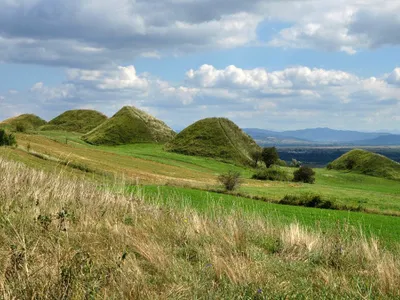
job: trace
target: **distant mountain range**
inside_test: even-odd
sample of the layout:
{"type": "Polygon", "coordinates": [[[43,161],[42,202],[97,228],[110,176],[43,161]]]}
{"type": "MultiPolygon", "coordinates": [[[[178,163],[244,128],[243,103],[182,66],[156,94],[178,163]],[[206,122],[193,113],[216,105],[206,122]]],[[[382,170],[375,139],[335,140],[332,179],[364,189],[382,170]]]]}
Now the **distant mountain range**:
{"type": "Polygon", "coordinates": [[[318,128],[278,132],[274,131],[255,128],[244,128],[243,130],[248,134],[255,139],[257,143],[263,146],[268,145],[285,145],[289,146],[312,145],[354,145],[373,146],[396,145],[400,145],[400,135],[381,132],[375,132],[371,133],[354,131],[340,130],[336,130],[328,128],[318,128]]]}

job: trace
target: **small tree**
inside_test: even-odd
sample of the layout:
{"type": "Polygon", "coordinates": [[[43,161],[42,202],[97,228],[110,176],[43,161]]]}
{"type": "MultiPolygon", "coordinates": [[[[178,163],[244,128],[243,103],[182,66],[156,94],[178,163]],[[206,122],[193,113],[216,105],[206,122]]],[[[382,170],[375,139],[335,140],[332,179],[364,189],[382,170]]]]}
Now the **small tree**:
{"type": "Polygon", "coordinates": [[[218,177],[218,181],[222,184],[223,184],[226,190],[228,191],[232,191],[236,189],[240,184],[242,180],[241,180],[240,176],[241,176],[239,172],[231,170],[230,169],[227,173],[219,175],[218,177]]]}
{"type": "Polygon", "coordinates": [[[262,159],[268,169],[271,165],[272,165],[278,162],[279,158],[279,156],[276,147],[264,147],[262,151],[262,159]]]}
{"type": "Polygon", "coordinates": [[[258,149],[254,150],[250,152],[250,156],[253,161],[254,165],[254,167],[257,167],[258,163],[262,158],[262,151],[261,149],[258,149]]]}
{"type": "Polygon", "coordinates": [[[297,168],[301,167],[302,162],[297,160],[293,158],[292,157],[291,164],[290,163],[291,167],[295,167],[297,168]]]}
{"type": "Polygon", "coordinates": [[[302,166],[293,173],[294,177],[293,181],[296,182],[300,182],[309,183],[311,184],[315,182],[315,173],[313,169],[309,167],[305,166],[302,166]]]}
{"type": "Polygon", "coordinates": [[[0,146],[11,146],[16,145],[16,140],[14,135],[12,134],[7,134],[5,130],[4,129],[0,129],[0,146]]]}

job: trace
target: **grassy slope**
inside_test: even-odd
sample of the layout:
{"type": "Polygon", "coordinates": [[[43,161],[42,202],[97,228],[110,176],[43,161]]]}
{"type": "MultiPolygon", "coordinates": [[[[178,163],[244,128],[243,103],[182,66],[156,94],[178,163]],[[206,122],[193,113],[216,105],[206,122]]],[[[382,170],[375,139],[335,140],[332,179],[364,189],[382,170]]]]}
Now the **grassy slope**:
{"type": "Polygon", "coordinates": [[[170,143],[166,144],[165,149],[169,151],[183,154],[209,157],[231,161],[238,163],[249,163],[251,160],[249,155],[250,151],[258,148],[253,139],[246,134],[235,124],[228,119],[220,118],[208,118],[196,122],[185,129],[176,136],[170,143]]]}
{"type": "Polygon", "coordinates": [[[169,205],[179,206],[186,207],[188,206],[202,212],[215,216],[215,207],[223,207],[227,212],[239,210],[243,213],[263,217],[278,223],[289,224],[295,221],[304,226],[311,228],[319,228],[325,231],[331,229],[336,226],[346,226],[346,224],[361,229],[366,235],[378,236],[389,246],[397,245],[400,241],[400,229],[399,225],[400,221],[398,217],[387,216],[354,212],[338,211],[282,205],[253,200],[245,198],[185,188],[166,186],[149,186],[139,187],[135,186],[131,188],[134,192],[139,190],[157,203],[169,205]]]}
{"type": "MultiPolygon", "coordinates": [[[[123,145],[114,147],[108,146],[102,146],[98,147],[85,144],[80,140],[78,135],[69,133],[60,133],[43,132],[39,134],[49,134],[56,142],[38,135],[16,135],[21,148],[26,148],[27,143],[31,144],[32,150],[70,160],[76,163],[86,165],[89,169],[100,170],[112,174],[117,173],[123,175],[127,180],[136,181],[136,179],[145,184],[169,184],[189,186],[204,188],[219,188],[216,179],[217,175],[230,169],[239,170],[245,178],[250,178],[253,173],[252,169],[233,165],[214,160],[210,158],[189,156],[162,151],[162,145],[148,144],[123,145]],[[68,145],[64,144],[66,135],[68,139],[68,145]]],[[[287,194],[315,193],[335,202],[355,207],[359,205],[370,210],[389,212],[400,212],[400,194],[397,182],[386,179],[333,170],[317,169],[316,184],[312,185],[299,183],[246,180],[240,191],[252,195],[260,195],[276,201],[280,200],[287,194]]],[[[7,154],[0,150],[0,155],[13,155],[17,159],[16,151],[9,149],[7,154]]],[[[39,160],[31,164],[37,167],[42,167],[39,160]]],[[[287,172],[293,172],[292,168],[286,168],[287,172]]]]}
{"type": "Polygon", "coordinates": [[[367,175],[386,178],[396,180],[400,180],[400,164],[384,156],[359,149],[355,149],[343,155],[331,163],[330,165],[333,169],[340,170],[344,170],[353,171],[367,175]]]}
{"type": "Polygon", "coordinates": [[[54,131],[65,131],[82,133],[86,133],[90,131],[108,119],[104,114],[93,110],[86,110],[82,109],[80,110],[70,110],[65,112],[53,119],[47,124],[41,127],[41,130],[54,131]]]}
{"type": "MultiPolygon", "coordinates": [[[[199,212],[181,204],[186,202],[165,193],[161,195],[164,205],[151,204],[153,196],[139,192],[128,196],[115,187],[104,188],[78,179],[68,179],[55,173],[46,174],[0,159],[0,174],[4,174],[0,183],[0,279],[0,298],[9,299],[266,299],[393,299],[399,297],[400,272],[399,251],[395,246],[386,250],[380,239],[365,238],[356,226],[341,221],[327,229],[315,226],[311,231],[295,222],[284,225],[273,216],[273,206],[263,210],[264,215],[243,211],[235,203],[228,207],[219,203],[229,201],[226,197],[212,206],[213,214],[199,212]],[[174,207],[174,200],[179,200],[179,205],[174,207]]],[[[206,195],[180,190],[185,200],[189,196],[201,205],[206,195]]]]}
{"type": "Polygon", "coordinates": [[[24,114],[19,116],[11,118],[5,120],[0,123],[0,127],[4,127],[11,130],[16,130],[16,126],[20,124],[21,125],[27,130],[35,130],[42,126],[46,124],[46,121],[35,115],[31,114],[24,114]]]}
{"type": "Polygon", "coordinates": [[[163,122],[151,116],[144,112],[133,107],[129,107],[125,106],[111,118],[84,136],[84,140],[92,144],[98,145],[102,144],[113,145],[135,143],[151,142],[162,143],[171,140],[176,134],[163,122]]]}

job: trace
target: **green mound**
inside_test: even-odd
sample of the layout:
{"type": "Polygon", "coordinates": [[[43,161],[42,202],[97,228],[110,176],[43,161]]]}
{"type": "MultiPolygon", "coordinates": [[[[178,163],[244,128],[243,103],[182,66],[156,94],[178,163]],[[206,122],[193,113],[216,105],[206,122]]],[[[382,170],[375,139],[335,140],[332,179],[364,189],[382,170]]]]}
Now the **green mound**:
{"type": "Polygon", "coordinates": [[[18,131],[32,130],[36,130],[41,126],[45,125],[47,122],[39,117],[33,114],[22,114],[22,115],[15,117],[7,119],[0,123],[0,127],[15,131],[18,129],[18,131]]]}
{"type": "Polygon", "coordinates": [[[211,157],[228,161],[231,161],[242,164],[247,164],[251,162],[250,151],[260,148],[254,140],[240,129],[236,124],[229,120],[224,118],[208,118],[196,122],[185,129],[181,132],[169,143],[165,145],[165,150],[188,155],[211,157]]]}
{"type": "Polygon", "coordinates": [[[372,176],[379,177],[396,180],[400,180],[400,164],[382,155],[373,153],[365,150],[356,149],[346,153],[328,165],[328,168],[332,169],[341,170],[346,170],[358,172],[363,174],[372,176]]]}
{"type": "Polygon", "coordinates": [[[90,132],[83,136],[83,140],[89,143],[97,145],[114,145],[138,143],[164,143],[170,140],[177,134],[163,122],[151,116],[145,112],[133,107],[125,106],[112,117],[90,132]]]}
{"type": "Polygon", "coordinates": [[[107,117],[101,113],[94,110],[70,110],[65,112],[53,119],[47,124],[39,129],[49,131],[66,131],[71,132],[86,133],[90,131],[98,126],[102,123],[107,120],[107,117]]]}

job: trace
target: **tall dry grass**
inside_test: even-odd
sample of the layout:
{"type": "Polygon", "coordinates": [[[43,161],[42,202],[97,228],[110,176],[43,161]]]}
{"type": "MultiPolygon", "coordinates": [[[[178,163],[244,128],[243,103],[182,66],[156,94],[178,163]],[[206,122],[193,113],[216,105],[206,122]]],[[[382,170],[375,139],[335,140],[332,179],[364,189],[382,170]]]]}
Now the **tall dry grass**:
{"type": "Polygon", "coordinates": [[[20,164],[0,159],[0,298],[5,299],[249,299],[276,298],[400,298],[400,265],[397,252],[391,252],[382,248],[377,239],[368,239],[352,227],[342,231],[333,230],[328,234],[304,228],[296,223],[286,226],[279,225],[262,218],[243,214],[239,211],[211,217],[197,212],[168,205],[149,204],[142,194],[128,195],[116,186],[107,187],[69,178],[57,173],[51,174],[29,169],[20,164]]]}

